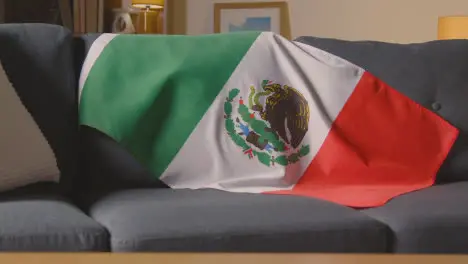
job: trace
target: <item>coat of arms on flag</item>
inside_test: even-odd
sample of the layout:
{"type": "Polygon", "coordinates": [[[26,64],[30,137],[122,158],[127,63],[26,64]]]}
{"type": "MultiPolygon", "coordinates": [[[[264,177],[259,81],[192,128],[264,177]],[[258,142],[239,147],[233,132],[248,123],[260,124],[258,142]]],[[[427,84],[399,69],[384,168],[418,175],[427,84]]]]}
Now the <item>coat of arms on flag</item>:
{"type": "Polygon", "coordinates": [[[232,141],[241,148],[244,153],[251,159],[255,157],[263,164],[267,166],[273,166],[276,164],[284,166],[298,162],[300,158],[306,156],[310,151],[309,145],[301,145],[302,141],[308,131],[308,125],[310,116],[308,103],[304,96],[297,90],[287,85],[282,85],[268,80],[264,80],[261,85],[261,91],[257,91],[256,86],[251,86],[248,96],[245,101],[242,96],[239,96],[240,90],[235,88],[230,90],[224,105],[225,128],[232,141]]]}

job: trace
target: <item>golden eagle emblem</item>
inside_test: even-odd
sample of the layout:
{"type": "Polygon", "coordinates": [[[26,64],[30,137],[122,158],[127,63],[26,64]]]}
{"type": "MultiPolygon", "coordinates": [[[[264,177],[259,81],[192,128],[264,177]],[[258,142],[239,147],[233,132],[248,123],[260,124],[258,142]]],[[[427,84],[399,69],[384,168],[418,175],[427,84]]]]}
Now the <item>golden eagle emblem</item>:
{"type": "Polygon", "coordinates": [[[291,86],[274,83],[266,80],[261,83],[261,90],[259,91],[253,86],[250,87],[250,92],[248,96],[248,102],[244,101],[243,97],[237,98],[240,93],[240,89],[231,89],[226,99],[224,106],[225,127],[228,134],[234,143],[243,149],[243,152],[251,158],[257,157],[260,162],[268,166],[279,164],[284,166],[295,163],[310,152],[309,145],[301,145],[304,138],[308,131],[310,114],[308,102],[302,94],[291,86]],[[233,104],[237,100],[238,104],[237,111],[234,112],[233,104]]]}
{"type": "Polygon", "coordinates": [[[263,86],[264,92],[258,93],[253,95],[254,99],[254,103],[251,108],[255,111],[259,111],[262,119],[269,122],[273,131],[287,143],[292,145],[293,149],[299,146],[308,130],[309,116],[310,118],[309,107],[305,97],[295,89],[287,85],[280,86],[282,85],[275,83],[273,84],[267,84],[263,86]],[[263,95],[268,96],[263,107],[258,101],[258,95],[263,95]],[[289,135],[287,134],[286,128],[288,129],[289,135]]]}

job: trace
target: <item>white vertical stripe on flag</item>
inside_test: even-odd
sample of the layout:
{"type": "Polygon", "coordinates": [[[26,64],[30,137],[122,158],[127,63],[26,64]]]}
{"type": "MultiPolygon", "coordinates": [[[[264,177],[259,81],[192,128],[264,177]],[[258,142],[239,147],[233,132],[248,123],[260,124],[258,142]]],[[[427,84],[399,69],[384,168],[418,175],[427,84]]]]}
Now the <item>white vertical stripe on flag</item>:
{"type": "MultiPolygon", "coordinates": [[[[223,89],[160,179],[173,188],[212,188],[237,192],[262,192],[291,189],[305,171],[325,140],[335,120],[359,81],[364,71],[360,68],[342,59],[312,47],[289,41],[272,33],[263,33],[252,46],[233,73],[223,89]],[[292,86],[304,95],[309,104],[310,112],[309,129],[302,143],[310,145],[310,153],[299,162],[287,167],[280,166],[268,167],[262,164],[255,158],[250,160],[237,145],[231,141],[224,127],[224,103],[229,90],[235,88],[240,89],[240,94],[247,102],[250,86],[255,85],[258,91],[261,82],[266,79],[292,86]]],[[[237,108],[237,102],[233,102],[233,113],[237,108]]]]}
{"type": "Polygon", "coordinates": [[[87,56],[83,64],[79,80],[79,102],[80,102],[82,91],[88,76],[94,64],[104,49],[118,34],[113,34],[105,33],[100,36],[96,39],[88,52],[87,56]]]}

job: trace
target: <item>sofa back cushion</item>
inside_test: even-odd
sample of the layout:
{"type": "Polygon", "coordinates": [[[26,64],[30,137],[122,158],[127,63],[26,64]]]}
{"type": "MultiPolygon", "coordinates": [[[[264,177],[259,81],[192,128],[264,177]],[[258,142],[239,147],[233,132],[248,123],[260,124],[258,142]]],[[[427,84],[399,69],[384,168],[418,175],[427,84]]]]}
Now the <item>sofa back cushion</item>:
{"type": "Polygon", "coordinates": [[[457,40],[435,41],[426,43],[406,44],[395,44],[370,41],[349,41],[311,37],[301,37],[295,40],[319,48],[343,58],[361,67],[375,75],[394,88],[423,106],[433,111],[460,129],[460,134],[448,157],[439,172],[438,182],[468,180],[468,106],[467,102],[468,94],[468,40],[457,40]]]}
{"type": "Polygon", "coordinates": [[[78,136],[77,91],[77,80],[74,73],[73,60],[72,33],[66,29],[59,26],[40,24],[0,24],[0,59],[4,69],[18,96],[33,118],[35,122],[50,146],[56,159],[61,176],[61,190],[68,191],[71,186],[71,182],[76,175],[77,140],[78,136]]]}
{"type": "Polygon", "coordinates": [[[0,119],[1,123],[0,130],[0,192],[25,186],[33,183],[42,182],[54,182],[59,180],[59,172],[56,163],[55,157],[47,141],[34,120],[20,100],[7,75],[4,71],[0,60],[0,119]]]}

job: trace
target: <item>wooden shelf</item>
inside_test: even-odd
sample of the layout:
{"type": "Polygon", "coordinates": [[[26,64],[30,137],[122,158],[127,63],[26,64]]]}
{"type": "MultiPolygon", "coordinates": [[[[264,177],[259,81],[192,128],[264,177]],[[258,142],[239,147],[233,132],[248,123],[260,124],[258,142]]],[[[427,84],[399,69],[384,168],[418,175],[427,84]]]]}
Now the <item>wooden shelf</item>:
{"type": "Polygon", "coordinates": [[[468,256],[458,255],[406,255],[384,254],[203,254],[181,253],[174,254],[154,253],[134,253],[130,254],[120,253],[75,253],[71,254],[51,253],[43,253],[37,254],[25,253],[23,254],[6,254],[0,255],[0,263],[5,264],[15,263],[28,264],[62,264],[66,263],[75,264],[125,264],[129,263],[136,264],[153,264],[157,263],[174,264],[253,264],[309,264],[313,263],[326,264],[435,264],[445,263],[456,264],[463,264],[468,263],[468,256]]]}

